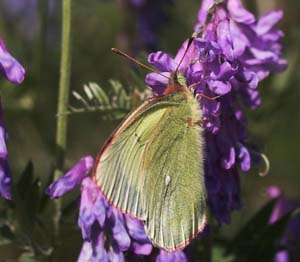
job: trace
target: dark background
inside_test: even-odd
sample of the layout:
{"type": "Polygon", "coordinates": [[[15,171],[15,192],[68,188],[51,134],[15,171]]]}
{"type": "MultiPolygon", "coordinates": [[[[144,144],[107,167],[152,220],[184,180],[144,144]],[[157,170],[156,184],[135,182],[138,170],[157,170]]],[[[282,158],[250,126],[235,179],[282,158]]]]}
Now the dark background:
{"type": "MultiPolygon", "coordinates": [[[[47,15],[43,14],[45,0],[0,0],[0,34],[9,50],[24,66],[27,72],[24,83],[16,87],[1,78],[0,83],[5,123],[9,136],[8,145],[10,165],[15,181],[30,158],[34,162],[35,174],[45,182],[54,163],[56,118],[60,53],[61,13],[61,1],[48,0],[47,15]]],[[[244,1],[246,7],[258,15],[276,8],[284,9],[285,15],[279,26],[286,34],[283,40],[284,53],[289,62],[289,67],[286,72],[269,77],[259,85],[263,102],[261,107],[254,111],[248,112],[250,137],[267,155],[271,164],[271,172],[265,177],[259,177],[257,168],[248,174],[240,174],[242,194],[244,199],[244,207],[241,211],[233,213],[232,224],[222,227],[222,234],[230,236],[267,200],[265,192],[267,187],[272,184],[280,186],[286,195],[293,198],[300,197],[300,87],[300,49],[300,2],[296,0],[279,1],[271,0],[244,1]]],[[[87,1],[73,0],[73,53],[71,84],[71,89],[81,92],[84,83],[95,82],[109,90],[108,79],[117,79],[126,85],[138,85],[130,75],[131,68],[128,62],[110,52],[110,47],[119,47],[143,59],[146,55],[146,50],[133,48],[136,14],[123,8],[119,1],[91,0],[87,1]],[[129,37],[124,41],[124,35],[129,37]]],[[[119,121],[104,121],[99,113],[87,113],[69,116],[68,145],[66,166],[70,167],[83,155],[96,155],[105,139],[117,125],[119,121]]],[[[173,5],[167,6],[166,10],[170,20],[160,28],[157,46],[157,50],[163,50],[174,55],[181,44],[191,33],[197,18],[197,11],[200,6],[200,1],[191,0],[181,1],[175,0],[173,5]]],[[[79,251],[80,241],[79,231],[68,234],[73,234],[75,240],[66,244],[76,257],[79,251]]],[[[0,248],[0,253],[10,251],[0,248]]],[[[146,72],[141,72],[142,78],[146,72]]]]}

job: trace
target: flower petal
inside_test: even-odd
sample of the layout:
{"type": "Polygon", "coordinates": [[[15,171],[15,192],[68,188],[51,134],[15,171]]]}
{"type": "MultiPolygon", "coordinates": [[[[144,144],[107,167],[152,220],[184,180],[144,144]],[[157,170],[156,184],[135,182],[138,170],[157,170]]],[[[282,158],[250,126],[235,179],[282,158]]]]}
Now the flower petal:
{"type": "Polygon", "coordinates": [[[144,256],[150,255],[153,249],[153,245],[149,242],[150,243],[141,243],[134,241],[132,245],[133,245],[133,249],[135,254],[140,255],[146,255],[144,256]]]}
{"type": "Polygon", "coordinates": [[[167,77],[164,77],[159,74],[155,73],[151,73],[147,74],[145,81],[146,85],[150,87],[151,87],[151,89],[157,93],[157,94],[162,95],[168,83],[168,78],[170,77],[170,73],[168,72],[163,72],[161,73],[167,77]]]}
{"type": "Polygon", "coordinates": [[[272,27],[276,24],[282,19],[283,15],[283,11],[281,10],[275,10],[277,11],[272,11],[267,13],[261,17],[260,18],[257,23],[255,30],[258,35],[263,35],[265,34],[272,29],[272,27]]]}
{"type": "Polygon", "coordinates": [[[19,84],[24,81],[25,70],[21,64],[8,52],[4,43],[0,37],[0,73],[2,73],[7,80],[13,83],[19,84]]]}
{"type": "Polygon", "coordinates": [[[2,104],[0,99],[0,158],[2,159],[6,159],[7,157],[7,145],[6,147],[7,133],[4,124],[3,117],[2,104]]]}
{"type": "Polygon", "coordinates": [[[221,64],[217,63],[213,65],[213,67],[214,69],[210,75],[210,78],[214,80],[226,81],[230,79],[237,71],[238,67],[234,68],[231,63],[230,63],[226,61],[221,64]]]}
{"type": "Polygon", "coordinates": [[[8,164],[6,160],[2,159],[0,159],[0,193],[5,199],[10,200],[11,200],[11,192],[12,180],[8,164]]]}
{"type": "Polygon", "coordinates": [[[174,59],[176,66],[173,70],[175,70],[177,67],[179,65],[178,71],[184,75],[189,66],[191,62],[195,57],[195,55],[196,49],[193,41],[188,50],[187,49],[187,45],[189,41],[190,40],[186,40],[181,46],[178,51],[174,59]],[[178,64],[180,63],[180,65],[178,64]]]}
{"type": "Polygon", "coordinates": [[[106,201],[102,195],[100,191],[99,190],[96,201],[95,202],[93,207],[93,211],[94,215],[98,222],[100,226],[100,227],[104,227],[104,224],[106,219],[107,209],[107,205],[106,201]]]}
{"type": "Polygon", "coordinates": [[[273,198],[277,198],[282,194],[282,190],[277,186],[276,185],[272,185],[267,188],[267,193],[269,197],[273,198]]]}
{"type": "Polygon", "coordinates": [[[214,92],[215,94],[220,95],[224,95],[231,91],[231,86],[230,82],[224,82],[216,80],[217,81],[211,80],[207,82],[210,90],[214,92]]]}
{"type": "MultiPolygon", "coordinates": [[[[247,46],[251,45],[248,39],[237,24],[232,21],[230,21],[230,30],[232,39],[234,54],[237,57],[241,56],[245,51],[247,46]]],[[[243,29],[246,30],[252,30],[247,28],[245,28],[243,29]]]]}
{"type": "Polygon", "coordinates": [[[117,262],[125,262],[124,255],[122,251],[120,249],[118,245],[113,244],[113,245],[109,247],[108,255],[109,257],[109,261],[114,262],[114,261],[117,262]]]}
{"type": "Polygon", "coordinates": [[[246,172],[250,170],[251,166],[251,159],[250,154],[248,150],[245,146],[240,146],[239,151],[238,157],[240,161],[240,164],[242,171],[246,172]]]}
{"type": "Polygon", "coordinates": [[[88,241],[84,241],[79,257],[77,261],[80,262],[109,262],[108,254],[107,253],[104,247],[104,236],[103,232],[97,232],[97,233],[94,240],[88,241]]]}
{"type": "MultiPolygon", "coordinates": [[[[2,124],[1,118],[0,120],[0,158],[2,159],[6,159],[7,157],[7,151],[6,140],[7,134],[5,128],[2,124]]],[[[1,107],[0,109],[1,110],[1,107]]],[[[1,112],[0,113],[1,115],[1,112]]]]}
{"type": "Polygon", "coordinates": [[[204,76],[204,71],[205,71],[202,63],[196,62],[198,63],[194,63],[189,66],[188,72],[187,76],[188,75],[187,81],[191,83],[191,84],[193,83],[200,82],[200,81],[204,76]]]}
{"type": "Polygon", "coordinates": [[[187,259],[183,251],[165,252],[167,251],[161,250],[160,251],[160,252],[156,259],[156,262],[186,262],[187,260],[187,259]]]}
{"type": "Polygon", "coordinates": [[[145,231],[143,222],[142,221],[135,218],[133,218],[129,216],[125,216],[126,225],[128,230],[129,235],[134,239],[140,242],[147,242],[149,241],[145,231]]]}
{"type": "Polygon", "coordinates": [[[228,0],[227,3],[227,7],[229,12],[231,16],[236,22],[246,24],[248,25],[254,23],[255,21],[255,16],[244,8],[240,0],[228,0]]]}
{"type": "Polygon", "coordinates": [[[209,41],[205,39],[201,38],[197,38],[194,42],[196,49],[198,52],[198,57],[199,59],[202,63],[207,62],[212,62],[217,56],[217,55],[221,54],[221,49],[219,45],[214,41],[209,41]]]}
{"type": "Polygon", "coordinates": [[[217,29],[218,43],[222,49],[224,54],[229,61],[233,61],[235,58],[235,56],[233,48],[233,43],[232,39],[229,25],[229,21],[226,19],[219,23],[217,29]]]}
{"type": "Polygon", "coordinates": [[[74,166],[74,167],[69,170],[64,176],[55,181],[48,187],[47,192],[51,199],[57,198],[62,196],[66,193],[72,190],[81,183],[81,182],[88,174],[92,168],[94,163],[93,157],[89,156],[85,156],[87,157],[82,157],[74,166]]]}
{"type": "Polygon", "coordinates": [[[131,242],[130,238],[126,230],[124,220],[122,214],[118,211],[113,208],[111,208],[108,213],[108,217],[113,235],[114,240],[116,241],[121,251],[125,251],[129,249],[131,242]]]}
{"type": "Polygon", "coordinates": [[[176,66],[176,64],[173,58],[171,58],[168,54],[161,51],[157,51],[159,52],[154,52],[149,54],[148,57],[148,62],[153,65],[160,71],[166,71],[166,72],[175,70],[176,66]]]}
{"type": "Polygon", "coordinates": [[[96,199],[97,200],[99,192],[97,187],[93,180],[89,177],[88,177],[83,180],[81,190],[81,195],[80,208],[79,213],[78,224],[81,229],[82,233],[82,236],[84,240],[90,240],[92,235],[92,227],[95,222],[97,219],[95,216],[94,211],[94,207],[96,199]]]}
{"type": "MultiPolygon", "coordinates": [[[[214,4],[214,0],[204,0],[206,1],[202,1],[201,8],[199,9],[198,16],[198,20],[199,22],[198,27],[203,25],[206,19],[208,11],[212,6],[214,4]]],[[[197,31],[196,29],[195,31],[197,31]]]]}

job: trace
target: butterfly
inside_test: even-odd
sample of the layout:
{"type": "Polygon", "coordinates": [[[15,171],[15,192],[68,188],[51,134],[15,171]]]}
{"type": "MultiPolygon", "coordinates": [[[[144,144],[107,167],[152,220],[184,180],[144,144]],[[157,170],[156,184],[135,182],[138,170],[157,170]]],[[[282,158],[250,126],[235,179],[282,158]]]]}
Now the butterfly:
{"type": "Polygon", "coordinates": [[[184,248],[197,234],[203,230],[207,220],[206,215],[206,191],[204,181],[204,166],[203,159],[204,141],[201,123],[202,113],[198,101],[191,92],[189,88],[179,83],[176,69],[171,75],[163,95],[154,97],[147,100],[136,109],[132,111],[112,134],[104,145],[97,158],[93,174],[95,182],[110,204],[125,214],[143,220],[146,233],[153,245],[170,252],[184,248]]]}

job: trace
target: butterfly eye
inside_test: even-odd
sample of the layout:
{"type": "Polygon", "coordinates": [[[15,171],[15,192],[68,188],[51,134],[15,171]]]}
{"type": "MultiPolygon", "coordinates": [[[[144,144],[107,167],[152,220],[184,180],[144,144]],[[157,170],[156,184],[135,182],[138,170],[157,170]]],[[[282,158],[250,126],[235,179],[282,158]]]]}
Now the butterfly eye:
{"type": "Polygon", "coordinates": [[[180,73],[178,73],[177,76],[177,82],[182,86],[186,86],[186,78],[180,73]]]}

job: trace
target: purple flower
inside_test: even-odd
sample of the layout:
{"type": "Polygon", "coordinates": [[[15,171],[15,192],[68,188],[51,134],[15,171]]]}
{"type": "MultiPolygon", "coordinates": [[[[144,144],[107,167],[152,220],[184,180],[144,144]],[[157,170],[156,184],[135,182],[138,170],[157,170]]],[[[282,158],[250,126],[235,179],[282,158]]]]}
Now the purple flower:
{"type": "MultiPolygon", "coordinates": [[[[0,101],[0,194],[6,199],[11,199],[11,188],[12,180],[7,159],[7,155],[8,155],[6,146],[7,134],[6,130],[4,126],[2,107],[1,100],[0,101]]],[[[18,84],[22,82],[24,78],[25,70],[22,66],[8,51],[4,43],[0,37],[0,74],[4,76],[7,80],[13,83],[17,83],[18,84]]]]}
{"type": "Polygon", "coordinates": [[[106,261],[124,261],[124,257],[123,252],[129,249],[131,242],[130,238],[125,227],[123,215],[116,210],[111,208],[99,190],[97,186],[89,176],[82,181],[80,210],[79,215],[78,224],[82,231],[82,236],[85,242],[79,257],[85,257],[87,261],[106,261]],[[105,248],[104,243],[108,242],[109,246],[105,248]]]}
{"type": "Polygon", "coordinates": [[[47,192],[52,199],[63,195],[71,190],[81,184],[81,197],[78,224],[81,229],[82,237],[84,241],[78,260],[79,261],[125,261],[124,257],[126,251],[126,257],[133,260],[141,256],[155,257],[157,261],[187,261],[184,251],[178,251],[171,253],[161,251],[157,257],[153,246],[146,235],[143,222],[137,219],[124,214],[109,204],[93,180],[87,175],[91,169],[93,164],[93,158],[89,156],[80,159],[80,161],[63,176],[51,184],[48,188],[47,192]]]}
{"type": "MultiPolygon", "coordinates": [[[[206,26],[207,30],[205,38],[216,41],[221,47],[226,58],[230,61],[239,61],[240,66],[244,67],[244,71],[253,71],[257,76],[261,80],[268,76],[270,72],[279,72],[285,70],[287,66],[287,61],[283,59],[281,51],[282,47],[279,41],[283,36],[283,32],[273,27],[282,19],[283,13],[280,9],[266,14],[256,21],[254,15],[245,9],[239,0],[228,0],[219,6],[211,22],[206,26]]],[[[198,14],[199,22],[195,28],[198,29],[203,26],[206,16],[208,10],[212,5],[214,1],[205,0],[198,14]]]]}
{"type": "Polygon", "coordinates": [[[78,223],[82,231],[82,235],[85,240],[90,240],[92,237],[92,228],[95,223],[98,224],[100,229],[104,229],[105,224],[109,224],[108,228],[110,228],[115,241],[119,244],[119,248],[122,250],[128,250],[130,243],[130,239],[124,225],[123,217],[120,212],[110,207],[96,185],[91,178],[88,177],[83,180],[81,191],[82,189],[81,200],[79,218],[78,223]]]}
{"type": "Polygon", "coordinates": [[[4,43],[0,37],[0,73],[9,81],[13,83],[19,84],[24,80],[25,70],[21,64],[8,52],[4,43]]]}
{"type": "MultiPolygon", "coordinates": [[[[289,262],[295,259],[300,257],[300,218],[299,214],[292,217],[289,221],[286,230],[282,239],[281,238],[281,243],[286,249],[278,252],[274,258],[274,262],[289,262]]],[[[284,196],[281,191],[279,187],[275,186],[271,186],[267,189],[267,193],[270,198],[278,198],[277,202],[274,208],[269,221],[271,223],[273,223],[292,210],[296,208],[300,209],[300,199],[289,199],[284,196]]]]}
{"type": "Polygon", "coordinates": [[[98,187],[90,177],[86,177],[82,182],[81,192],[81,199],[78,223],[82,231],[82,235],[85,242],[81,252],[80,257],[87,256],[89,253],[92,261],[92,256],[96,255],[100,252],[104,262],[108,258],[109,261],[124,261],[124,252],[133,252],[134,255],[150,255],[153,249],[153,247],[145,233],[142,221],[136,219],[125,215],[110,205],[100,191],[98,187]],[[107,243],[106,247],[103,246],[103,243],[107,243]]]}
{"type": "MultiPolygon", "coordinates": [[[[253,14],[243,8],[240,0],[227,0],[218,6],[208,22],[207,13],[216,1],[210,0],[204,0],[198,14],[199,22],[195,27],[196,31],[202,31],[201,35],[194,40],[179,68],[180,75],[184,76],[188,86],[193,84],[195,96],[199,101],[202,111],[205,142],[205,178],[209,205],[213,214],[219,223],[230,223],[230,217],[231,211],[241,208],[242,204],[238,171],[240,169],[245,172],[251,169],[253,157],[247,141],[247,126],[241,102],[246,106],[252,109],[257,108],[261,102],[257,84],[271,72],[278,72],[284,70],[287,64],[281,54],[281,46],[279,41],[282,36],[281,32],[273,27],[281,19],[282,11],[274,11],[264,16],[257,21],[253,14]],[[216,99],[208,99],[216,96],[220,97],[216,99]]],[[[175,58],[161,51],[149,54],[148,61],[167,77],[176,69],[186,48],[186,41],[180,48],[175,58]]],[[[152,88],[154,92],[161,95],[166,87],[167,79],[155,73],[151,73],[146,76],[146,84],[152,88]]]]}
{"type": "Polygon", "coordinates": [[[52,199],[60,197],[66,193],[72,190],[78,185],[80,185],[83,178],[88,175],[88,174],[91,170],[93,166],[94,162],[93,158],[90,156],[86,156],[82,158],[81,157],[80,161],[61,178],[53,183],[49,186],[47,192],[48,194],[52,199]]]}

